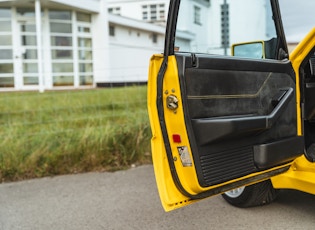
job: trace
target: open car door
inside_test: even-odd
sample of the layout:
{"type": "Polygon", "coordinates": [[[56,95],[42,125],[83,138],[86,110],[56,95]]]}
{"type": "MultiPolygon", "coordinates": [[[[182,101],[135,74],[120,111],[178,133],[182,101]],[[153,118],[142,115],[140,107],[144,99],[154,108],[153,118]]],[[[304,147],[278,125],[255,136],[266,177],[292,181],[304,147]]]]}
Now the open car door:
{"type": "Polygon", "coordinates": [[[169,10],[164,53],[151,57],[148,85],[148,105],[152,134],[152,150],[154,169],[161,201],[165,210],[169,211],[213,195],[222,193],[235,188],[269,179],[288,170],[293,159],[302,154],[304,150],[303,137],[301,133],[301,123],[298,86],[293,68],[288,58],[288,53],[277,0],[192,0],[171,0],[169,10]],[[237,53],[230,49],[231,45],[245,43],[243,52],[241,46],[237,46],[237,53]]]}

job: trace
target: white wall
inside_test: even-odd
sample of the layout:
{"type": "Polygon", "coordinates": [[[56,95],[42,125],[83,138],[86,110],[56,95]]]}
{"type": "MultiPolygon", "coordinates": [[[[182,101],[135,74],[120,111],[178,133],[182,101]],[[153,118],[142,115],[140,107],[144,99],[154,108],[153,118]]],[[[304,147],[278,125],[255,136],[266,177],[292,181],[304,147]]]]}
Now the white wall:
{"type": "Polygon", "coordinates": [[[52,2],[61,3],[59,4],[69,5],[72,7],[76,7],[78,8],[87,10],[93,12],[100,12],[99,4],[104,0],[69,0],[49,0],[52,2]]]}
{"type": "Polygon", "coordinates": [[[153,43],[152,38],[152,32],[128,27],[121,25],[117,25],[112,24],[115,28],[115,37],[110,36],[109,41],[110,69],[110,75],[109,82],[146,82],[148,77],[148,69],[150,57],[155,53],[163,53],[164,38],[164,34],[157,33],[157,43],[153,43]]]}

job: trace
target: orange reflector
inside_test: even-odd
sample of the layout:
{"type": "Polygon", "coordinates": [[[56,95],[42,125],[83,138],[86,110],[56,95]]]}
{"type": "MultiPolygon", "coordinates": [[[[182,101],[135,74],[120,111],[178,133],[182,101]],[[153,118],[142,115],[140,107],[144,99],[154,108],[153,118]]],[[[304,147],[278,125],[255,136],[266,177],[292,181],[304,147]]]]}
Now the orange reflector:
{"type": "Polygon", "coordinates": [[[173,136],[173,142],[176,143],[181,143],[181,136],[178,134],[173,134],[172,138],[173,136]]]}

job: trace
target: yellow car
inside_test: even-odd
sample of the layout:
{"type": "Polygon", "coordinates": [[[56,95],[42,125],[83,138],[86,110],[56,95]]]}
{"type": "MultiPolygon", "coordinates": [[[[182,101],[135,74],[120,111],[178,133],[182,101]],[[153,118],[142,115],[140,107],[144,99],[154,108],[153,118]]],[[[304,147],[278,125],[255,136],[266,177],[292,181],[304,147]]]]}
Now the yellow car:
{"type": "Polygon", "coordinates": [[[315,194],[315,115],[315,29],[311,31],[289,56],[278,0],[171,0],[167,24],[164,53],[151,56],[148,83],[148,108],[152,133],[151,144],[156,181],[162,204],[167,212],[220,193],[231,204],[240,207],[247,207],[269,203],[276,197],[278,189],[287,188],[315,194]]]}

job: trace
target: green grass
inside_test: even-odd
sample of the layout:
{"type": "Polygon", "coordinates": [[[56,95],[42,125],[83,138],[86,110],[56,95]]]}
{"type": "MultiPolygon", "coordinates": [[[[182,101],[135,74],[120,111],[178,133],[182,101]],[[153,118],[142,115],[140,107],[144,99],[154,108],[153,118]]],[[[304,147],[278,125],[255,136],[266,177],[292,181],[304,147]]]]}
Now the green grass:
{"type": "Polygon", "coordinates": [[[114,170],[128,167],[132,164],[138,164],[150,162],[150,130],[146,107],[146,87],[131,87],[74,91],[58,91],[41,93],[35,92],[0,93],[0,181],[8,181],[62,174],[109,170],[114,170]]]}

